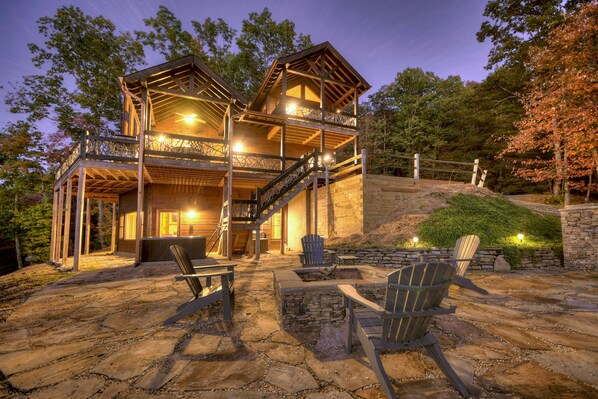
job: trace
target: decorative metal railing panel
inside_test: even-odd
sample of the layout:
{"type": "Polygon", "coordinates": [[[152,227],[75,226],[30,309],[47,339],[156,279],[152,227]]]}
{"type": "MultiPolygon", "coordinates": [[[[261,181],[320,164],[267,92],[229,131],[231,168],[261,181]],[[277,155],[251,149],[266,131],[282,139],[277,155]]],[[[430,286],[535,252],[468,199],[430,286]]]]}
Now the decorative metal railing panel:
{"type": "Polygon", "coordinates": [[[111,160],[124,162],[137,161],[139,154],[139,143],[134,139],[130,139],[94,136],[87,136],[86,144],[85,147],[86,151],[84,155],[85,158],[106,160],[111,160]]]}
{"type": "Polygon", "coordinates": [[[289,116],[293,116],[298,117],[302,119],[305,119],[317,121],[322,121],[322,114],[320,109],[316,108],[307,107],[300,105],[290,105],[286,107],[286,114],[289,116]]]}
{"type": "Polygon", "coordinates": [[[219,161],[226,162],[228,159],[228,143],[224,140],[194,137],[160,133],[154,132],[147,132],[145,138],[145,153],[150,156],[159,157],[193,160],[198,160],[202,159],[212,161],[219,161]]]}
{"type": "Polygon", "coordinates": [[[74,145],[69,154],[63,163],[61,164],[56,173],[56,178],[57,180],[66,173],[71,166],[76,162],[80,155],[80,150],[81,148],[79,140],[74,145]]]}
{"type": "MultiPolygon", "coordinates": [[[[322,110],[319,108],[315,108],[298,104],[294,104],[288,105],[284,108],[284,113],[289,117],[298,119],[331,124],[352,128],[356,128],[357,119],[354,115],[342,112],[337,112],[330,110],[325,110],[322,119],[322,110]]],[[[283,106],[281,103],[278,108],[274,111],[279,113],[283,112],[283,106]]]]}
{"type": "Polygon", "coordinates": [[[278,199],[295,186],[312,172],[318,169],[317,161],[318,157],[318,150],[298,162],[263,188],[258,190],[257,200],[258,206],[258,213],[260,213],[274,203],[278,199]]]}
{"type": "Polygon", "coordinates": [[[257,216],[257,200],[233,200],[232,207],[231,206],[232,216],[233,220],[242,221],[254,221],[257,216]]]}
{"type": "Polygon", "coordinates": [[[343,126],[354,128],[356,127],[356,119],[353,115],[344,113],[333,112],[329,111],[324,111],[324,118],[326,123],[330,123],[343,126]]]}
{"type": "Polygon", "coordinates": [[[246,153],[240,153],[238,154],[233,154],[233,169],[242,170],[274,172],[281,172],[281,157],[260,154],[246,153]]]}

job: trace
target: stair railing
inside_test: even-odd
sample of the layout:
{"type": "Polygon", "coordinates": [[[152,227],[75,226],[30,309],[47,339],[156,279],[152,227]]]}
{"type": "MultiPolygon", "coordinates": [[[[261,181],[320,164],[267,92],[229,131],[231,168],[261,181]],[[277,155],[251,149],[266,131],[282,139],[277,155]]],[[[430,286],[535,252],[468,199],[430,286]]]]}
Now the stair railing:
{"type": "Polygon", "coordinates": [[[261,215],[264,210],[268,208],[285,194],[313,172],[319,170],[319,152],[317,149],[306,157],[300,160],[272,181],[262,188],[257,189],[257,216],[261,215]]]}

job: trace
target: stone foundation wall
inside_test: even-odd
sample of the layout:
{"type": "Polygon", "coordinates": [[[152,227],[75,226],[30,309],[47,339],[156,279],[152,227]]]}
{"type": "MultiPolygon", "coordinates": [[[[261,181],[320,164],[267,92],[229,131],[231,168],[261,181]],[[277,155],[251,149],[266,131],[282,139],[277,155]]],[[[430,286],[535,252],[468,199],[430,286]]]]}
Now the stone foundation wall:
{"type": "MultiPolygon", "coordinates": [[[[435,248],[431,249],[417,248],[333,248],[338,255],[353,255],[359,257],[359,263],[388,267],[401,267],[416,263],[419,259],[420,254],[425,253],[447,255],[452,255],[453,248],[435,248]]],[[[552,250],[547,248],[534,250],[533,252],[523,251],[519,260],[519,264],[510,266],[517,268],[527,269],[531,268],[562,267],[562,263],[560,257],[552,250]]],[[[492,271],[494,268],[494,263],[498,255],[504,255],[504,250],[500,248],[478,250],[469,268],[471,270],[481,270],[492,271]]]]}
{"type": "Polygon", "coordinates": [[[564,264],[565,268],[573,270],[598,270],[598,203],[580,205],[568,206],[563,209],[560,209],[563,240],[564,264]]]}

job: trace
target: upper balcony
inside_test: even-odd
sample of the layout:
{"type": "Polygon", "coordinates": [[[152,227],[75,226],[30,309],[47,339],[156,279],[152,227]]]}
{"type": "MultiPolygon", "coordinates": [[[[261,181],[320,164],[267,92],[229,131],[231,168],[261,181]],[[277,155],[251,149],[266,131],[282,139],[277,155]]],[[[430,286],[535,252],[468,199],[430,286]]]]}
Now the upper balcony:
{"type": "MultiPolygon", "coordinates": [[[[144,146],[144,163],[158,167],[182,167],[194,169],[228,170],[230,145],[227,140],[216,139],[148,131],[145,135],[144,146]]],[[[118,169],[118,165],[139,164],[139,140],[133,137],[121,136],[98,136],[86,134],[72,146],[68,156],[58,169],[56,175],[56,181],[69,173],[79,160],[99,161],[100,163],[94,163],[94,167],[109,166],[118,169]]],[[[283,158],[276,155],[232,151],[233,171],[264,174],[278,174],[297,162],[298,158],[287,157],[283,158]]]]}
{"type": "Polygon", "coordinates": [[[274,110],[274,114],[286,116],[288,119],[309,122],[317,123],[325,125],[331,125],[356,130],[357,124],[357,120],[356,115],[338,110],[329,110],[316,107],[306,102],[301,102],[294,99],[290,99],[285,107],[284,103],[279,103],[274,110]]]}

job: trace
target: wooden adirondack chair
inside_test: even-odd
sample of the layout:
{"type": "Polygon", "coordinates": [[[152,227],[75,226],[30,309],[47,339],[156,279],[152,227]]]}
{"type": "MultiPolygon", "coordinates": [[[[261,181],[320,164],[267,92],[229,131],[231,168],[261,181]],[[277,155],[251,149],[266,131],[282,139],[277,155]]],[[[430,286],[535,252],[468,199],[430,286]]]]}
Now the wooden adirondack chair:
{"type": "Polygon", "coordinates": [[[324,250],[324,238],[321,236],[313,234],[309,234],[301,238],[303,253],[299,255],[301,263],[303,267],[316,267],[333,266],[335,259],[335,253],[333,252],[324,250]]]}
{"type": "Polygon", "coordinates": [[[176,245],[171,245],[170,250],[171,254],[181,270],[182,275],[174,277],[176,281],[185,280],[189,286],[193,295],[192,299],[177,308],[177,313],[166,320],[164,324],[168,325],[188,316],[205,307],[221,299],[223,300],[223,311],[225,320],[232,320],[231,304],[234,300],[234,268],[237,264],[208,265],[204,266],[193,266],[191,261],[186,251],[183,247],[176,245]],[[220,285],[212,284],[212,278],[220,277],[220,285]],[[205,278],[206,284],[204,288],[201,283],[200,278],[205,278]]]}
{"type": "Polygon", "coordinates": [[[472,281],[464,276],[477,250],[480,243],[480,238],[475,235],[467,235],[459,238],[456,242],[452,256],[448,255],[440,255],[424,254],[420,255],[420,262],[427,262],[431,260],[441,260],[451,263],[457,272],[454,280],[454,284],[464,288],[470,289],[484,295],[488,295],[488,291],[475,285],[472,281]]]}
{"type": "Polygon", "coordinates": [[[396,395],[383,367],[380,355],[382,352],[408,350],[423,346],[454,387],[465,397],[469,395],[468,390],[445,358],[435,336],[427,332],[427,328],[434,315],[454,313],[456,307],[445,302],[445,295],[457,271],[448,263],[420,263],[399,269],[389,274],[383,307],[362,297],[352,285],[339,285],[338,287],[344,297],[347,321],[346,340],[346,352],[351,353],[352,336],[354,329],[369,359],[372,368],[378,379],[382,389],[388,398],[396,399],[396,395]],[[365,308],[354,308],[355,302],[365,308]]]}

